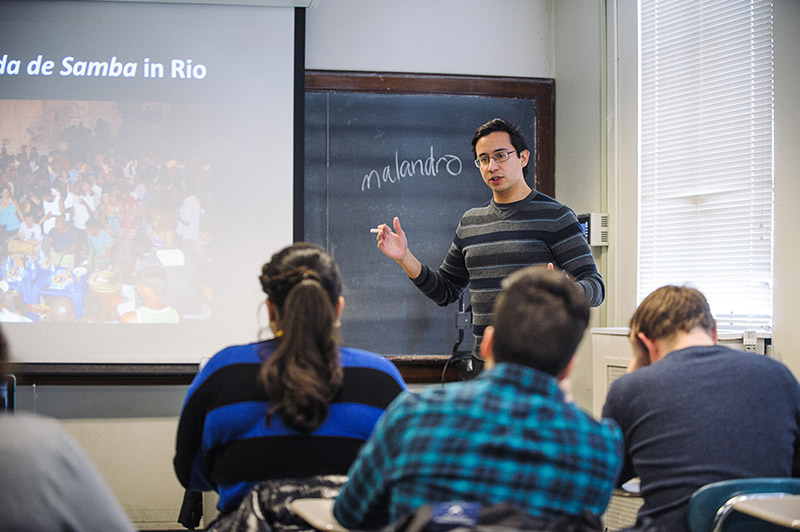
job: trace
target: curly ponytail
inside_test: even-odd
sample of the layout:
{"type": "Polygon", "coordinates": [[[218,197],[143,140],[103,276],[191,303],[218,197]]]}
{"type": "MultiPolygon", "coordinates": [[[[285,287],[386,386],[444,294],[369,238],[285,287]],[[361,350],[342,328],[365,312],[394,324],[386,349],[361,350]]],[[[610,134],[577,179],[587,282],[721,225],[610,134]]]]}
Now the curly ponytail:
{"type": "Polygon", "coordinates": [[[261,284],[265,292],[278,311],[278,323],[282,332],[279,345],[262,365],[260,377],[269,398],[273,405],[267,414],[267,424],[276,413],[286,425],[300,432],[309,433],[318,428],[328,416],[329,404],[342,388],[343,371],[340,365],[338,350],[339,344],[336,309],[341,291],[341,277],[333,260],[321,247],[308,243],[298,243],[279,252],[262,269],[261,284]]]}

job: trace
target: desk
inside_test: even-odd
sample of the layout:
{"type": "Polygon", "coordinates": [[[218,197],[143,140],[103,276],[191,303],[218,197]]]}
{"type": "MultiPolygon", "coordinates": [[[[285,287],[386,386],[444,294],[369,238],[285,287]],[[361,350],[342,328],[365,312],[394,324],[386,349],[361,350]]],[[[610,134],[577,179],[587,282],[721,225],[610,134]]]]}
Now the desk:
{"type": "Polygon", "coordinates": [[[349,532],[336,519],[333,514],[334,499],[312,498],[303,498],[292,500],[289,506],[291,510],[306,521],[316,529],[320,531],[343,532],[349,532]]]}
{"type": "Polygon", "coordinates": [[[755,496],[743,496],[733,503],[733,509],[742,513],[782,526],[800,530],[800,495],[795,495],[779,493],[773,494],[762,494],[755,496]]]}

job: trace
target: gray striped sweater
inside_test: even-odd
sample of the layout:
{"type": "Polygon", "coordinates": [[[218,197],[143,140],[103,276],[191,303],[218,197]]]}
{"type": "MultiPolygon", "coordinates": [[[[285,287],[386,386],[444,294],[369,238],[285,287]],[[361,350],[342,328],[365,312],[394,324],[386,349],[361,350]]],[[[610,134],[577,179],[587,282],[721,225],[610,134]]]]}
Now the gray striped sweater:
{"type": "Polygon", "coordinates": [[[498,204],[493,201],[486,205],[468,210],[462,217],[456,231],[456,235],[442,264],[436,273],[424,264],[420,275],[412,281],[427,296],[442,307],[457,300],[469,284],[473,330],[475,337],[474,352],[476,356],[486,326],[490,325],[494,302],[501,290],[501,281],[515,270],[530,265],[545,265],[551,262],[571,275],[583,288],[592,306],[599,306],[605,298],[604,280],[598,272],[588,244],[576,216],[571,209],[548,196],[534,190],[525,200],[508,204],[498,204]]]}

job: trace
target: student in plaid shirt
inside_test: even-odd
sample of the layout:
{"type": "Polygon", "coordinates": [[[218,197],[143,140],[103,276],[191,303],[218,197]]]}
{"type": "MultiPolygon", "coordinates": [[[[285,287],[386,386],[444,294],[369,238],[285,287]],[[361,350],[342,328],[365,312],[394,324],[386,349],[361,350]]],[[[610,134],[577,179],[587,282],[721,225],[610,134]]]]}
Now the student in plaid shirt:
{"type": "Polygon", "coordinates": [[[480,350],[487,370],[474,380],[402,395],[389,407],[348,473],[349,479],[335,502],[334,515],[344,526],[353,529],[376,528],[395,521],[424,504],[451,501],[474,501],[484,504],[508,503],[536,517],[552,518],[589,512],[598,516],[606,509],[621,465],[622,434],[612,421],[599,422],[565,399],[558,382],[569,377],[573,356],[588,323],[589,303],[581,288],[562,273],[539,266],[520,269],[503,282],[503,291],[495,306],[494,325],[487,328],[480,350]]]}

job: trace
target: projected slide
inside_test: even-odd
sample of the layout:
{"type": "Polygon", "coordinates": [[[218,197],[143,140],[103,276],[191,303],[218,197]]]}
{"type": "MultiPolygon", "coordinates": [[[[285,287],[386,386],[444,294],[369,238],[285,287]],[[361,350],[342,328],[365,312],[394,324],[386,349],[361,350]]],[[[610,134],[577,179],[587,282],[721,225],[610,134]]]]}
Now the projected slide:
{"type": "Polygon", "coordinates": [[[209,269],[213,213],[210,183],[214,179],[213,146],[184,146],[184,138],[202,138],[196,133],[212,113],[201,106],[149,103],[120,105],[115,102],[0,100],[0,115],[8,117],[2,126],[0,209],[0,299],[0,322],[56,321],[71,322],[177,323],[188,319],[210,319],[213,294],[204,273],[209,269]]]}
{"type": "Polygon", "coordinates": [[[115,2],[5,2],[0,20],[0,321],[18,360],[34,362],[195,362],[230,343],[253,341],[258,333],[258,273],[273,252],[292,241],[294,9],[290,8],[115,2]]]}

